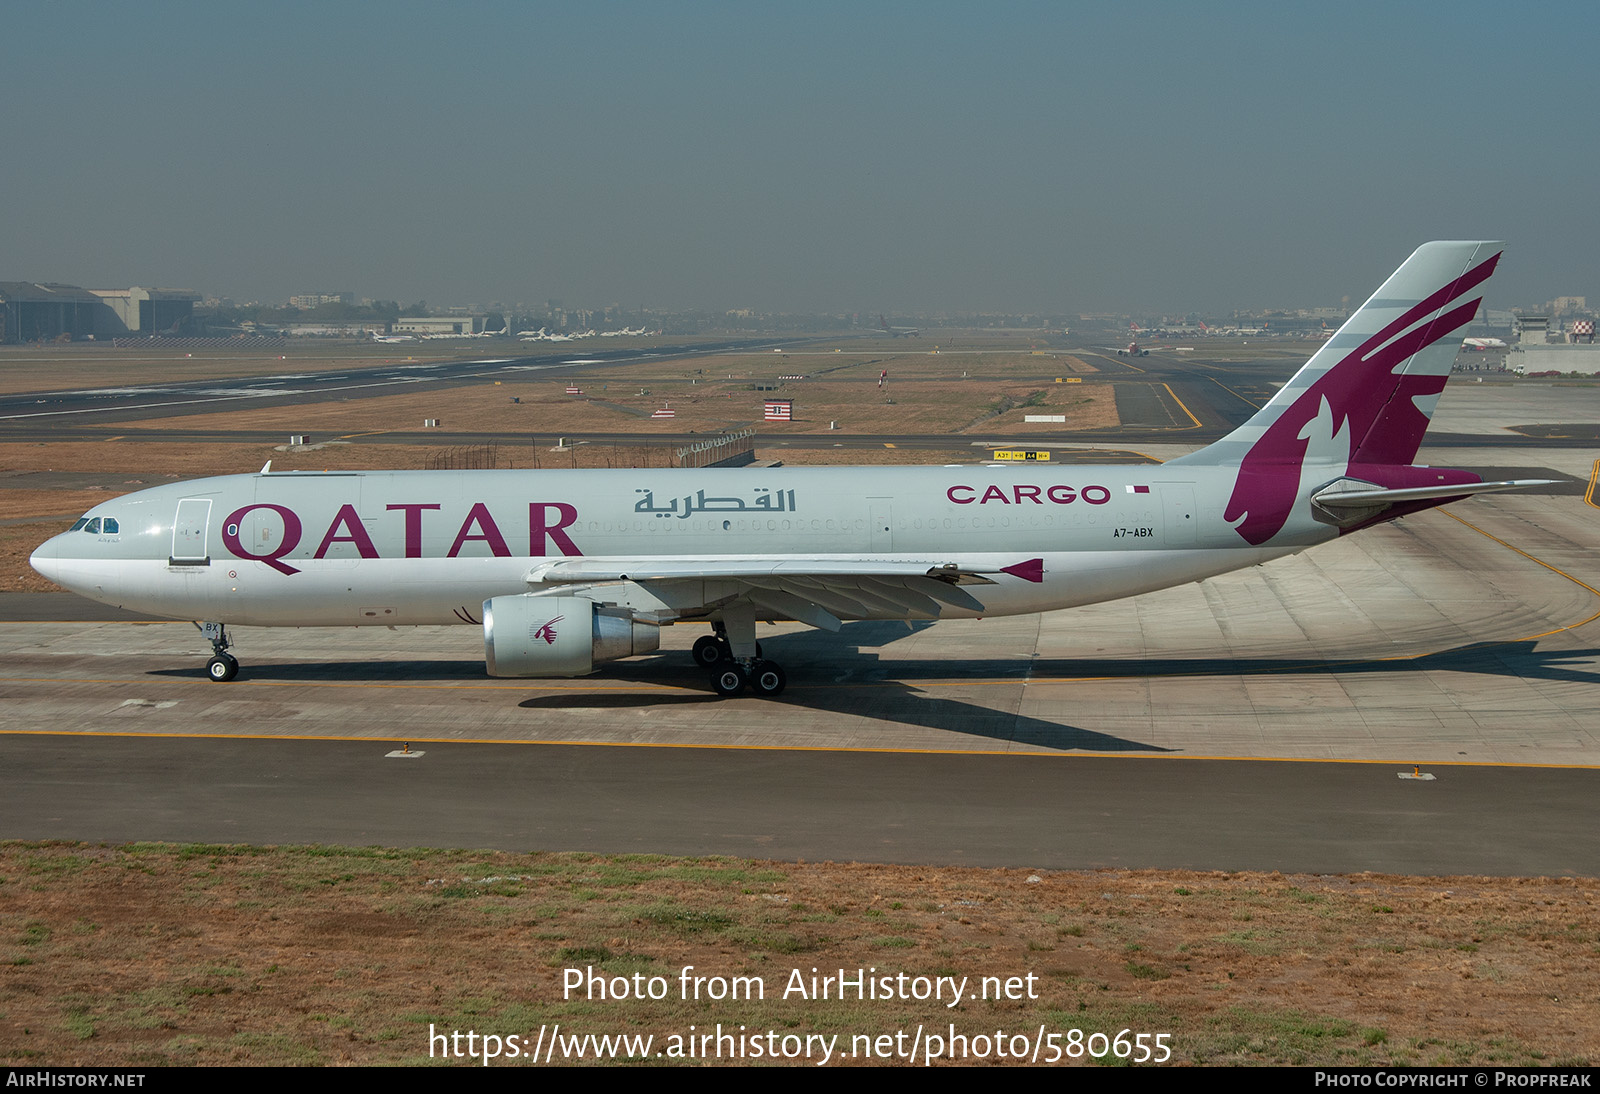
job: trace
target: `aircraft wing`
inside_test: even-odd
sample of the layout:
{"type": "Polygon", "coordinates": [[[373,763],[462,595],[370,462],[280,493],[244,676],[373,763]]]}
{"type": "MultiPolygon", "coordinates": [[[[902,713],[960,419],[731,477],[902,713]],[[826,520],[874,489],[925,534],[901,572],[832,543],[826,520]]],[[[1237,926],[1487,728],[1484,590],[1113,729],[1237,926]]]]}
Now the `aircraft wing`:
{"type": "Polygon", "coordinates": [[[939,618],[944,605],[982,613],[984,606],[961,585],[994,584],[993,574],[1005,574],[1035,582],[1043,580],[1042,559],[1032,559],[1005,567],[981,570],[925,560],[873,560],[857,558],[785,559],[738,557],[695,559],[669,558],[600,558],[567,558],[540,564],[528,573],[529,584],[559,585],[569,592],[580,592],[570,586],[630,581],[688,608],[681,594],[706,597],[704,582],[718,587],[717,603],[740,597],[776,616],[794,619],[820,629],[838,631],[843,619],[888,616],[896,618],[939,618]]]}

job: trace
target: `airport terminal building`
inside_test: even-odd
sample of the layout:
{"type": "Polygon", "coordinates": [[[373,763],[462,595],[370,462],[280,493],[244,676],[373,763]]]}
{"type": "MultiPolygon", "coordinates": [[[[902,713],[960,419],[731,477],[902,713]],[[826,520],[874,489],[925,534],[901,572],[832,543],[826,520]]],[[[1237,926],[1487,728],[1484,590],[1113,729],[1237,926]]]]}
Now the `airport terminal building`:
{"type": "Polygon", "coordinates": [[[132,288],[109,290],[88,290],[75,286],[50,283],[0,282],[0,345],[154,335],[187,323],[201,294],[188,290],[132,288]]]}
{"type": "Polygon", "coordinates": [[[1553,327],[1550,316],[1517,316],[1515,327],[1515,340],[1510,347],[1507,364],[1526,375],[1556,373],[1600,374],[1600,346],[1594,342],[1594,319],[1580,319],[1572,322],[1564,331],[1559,323],[1553,327]]]}

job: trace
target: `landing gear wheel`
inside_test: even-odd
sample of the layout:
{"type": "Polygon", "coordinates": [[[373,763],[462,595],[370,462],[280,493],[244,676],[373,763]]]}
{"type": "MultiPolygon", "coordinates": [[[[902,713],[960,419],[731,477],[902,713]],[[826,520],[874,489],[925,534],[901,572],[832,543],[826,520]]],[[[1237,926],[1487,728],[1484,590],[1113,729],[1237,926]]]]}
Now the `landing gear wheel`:
{"type": "Polygon", "coordinates": [[[207,672],[210,679],[219,682],[231,681],[237,674],[239,666],[237,660],[228,654],[217,654],[207,664],[207,672]]]}
{"type": "Polygon", "coordinates": [[[707,635],[696,640],[692,648],[692,655],[697,663],[705,667],[712,667],[728,659],[729,655],[726,643],[717,637],[707,635]]]}
{"type": "Polygon", "coordinates": [[[712,686],[719,696],[726,697],[733,697],[739,695],[745,688],[747,681],[744,671],[736,665],[731,664],[714,672],[712,678],[712,686]]]}
{"type": "Polygon", "coordinates": [[[760,696],[766,698],[775,698],[784,690],[786,683],[785,673],[776,662],[758,661],[753,668],[750,677],[751,684],[760,696]]]}

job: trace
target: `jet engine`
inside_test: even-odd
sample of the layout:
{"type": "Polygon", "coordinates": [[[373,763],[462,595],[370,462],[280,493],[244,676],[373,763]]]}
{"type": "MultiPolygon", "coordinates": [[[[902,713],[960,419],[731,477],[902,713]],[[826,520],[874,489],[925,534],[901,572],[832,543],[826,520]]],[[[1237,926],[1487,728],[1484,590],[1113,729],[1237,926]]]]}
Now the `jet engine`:
{"type": "Polygon", "coordinates": [[[660,637],[660,626],[636,621],[630,610],[601,607],[584,598],[515,595],[496,597],[483,603],[483,622],[487,673],[497,677],[569,677],[590,674],[595,664],[658,650],[660,637]]]}

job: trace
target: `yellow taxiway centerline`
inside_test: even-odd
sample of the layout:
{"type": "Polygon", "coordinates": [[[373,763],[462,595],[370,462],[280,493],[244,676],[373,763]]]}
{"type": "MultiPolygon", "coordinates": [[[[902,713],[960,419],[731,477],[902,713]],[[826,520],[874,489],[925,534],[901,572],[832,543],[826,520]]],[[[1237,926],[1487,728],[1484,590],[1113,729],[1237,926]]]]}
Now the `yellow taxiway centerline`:
{"type": "MultiPolygon", "coordinates": [[[[863,747],[856,746],[727,744],[684,742],[643,742],[535,739],[405,737],[135,732],[79,732],[55,730],[0,730],[0,736],[45,736],[81,739],[108,738],[146,738],[155,739],[290,741],[372,744],[378,746],[459,744],[716,750],[724,751],[818,752],[1011,757],[1021,758],[1086,759],[1195,760],[1279,763],[1348,764],[1388,766],[1416,766],[1413,762],[1391,759],[1346,759],[1323,757],[1294,757],[1129,753],[1076,750],[1064,751],[863,747]]],[[[1600,770],[1600,765],[1456,760],[1428,761],[1421,766],[1600,770]]]]}

